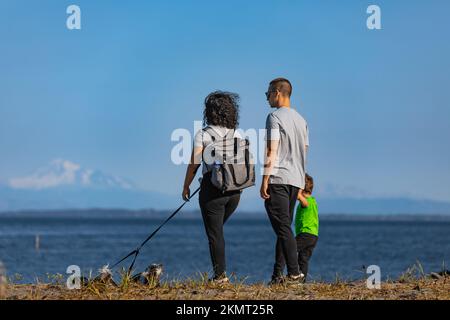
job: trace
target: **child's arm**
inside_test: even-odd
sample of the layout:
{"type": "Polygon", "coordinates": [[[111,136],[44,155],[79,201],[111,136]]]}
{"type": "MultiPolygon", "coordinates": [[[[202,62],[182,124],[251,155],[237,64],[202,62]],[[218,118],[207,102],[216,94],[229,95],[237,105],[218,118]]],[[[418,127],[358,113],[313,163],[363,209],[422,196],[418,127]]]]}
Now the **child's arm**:
{"type": "Polygon", "coordinates": [[[301,189],[300,188],[298,194],[297,198],[300,202],[303,208],[304,207],[308,207],[309,204],[308,203],[307,199],[305,198],[303,194],[303,190],[301,189]]]}

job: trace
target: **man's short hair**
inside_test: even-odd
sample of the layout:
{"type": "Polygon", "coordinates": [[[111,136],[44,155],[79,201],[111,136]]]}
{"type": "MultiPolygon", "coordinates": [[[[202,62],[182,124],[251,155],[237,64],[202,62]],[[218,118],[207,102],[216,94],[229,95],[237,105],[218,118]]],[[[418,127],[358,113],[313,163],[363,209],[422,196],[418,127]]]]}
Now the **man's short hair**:
{"type": "Polygon", "coordinates": [[[289,80],[285,78],[276,78],[270,82],[270,87],[279,91],[284,95],[286,95],[289,97],[291,96],[292,92],[292,86],[289,80]]]}

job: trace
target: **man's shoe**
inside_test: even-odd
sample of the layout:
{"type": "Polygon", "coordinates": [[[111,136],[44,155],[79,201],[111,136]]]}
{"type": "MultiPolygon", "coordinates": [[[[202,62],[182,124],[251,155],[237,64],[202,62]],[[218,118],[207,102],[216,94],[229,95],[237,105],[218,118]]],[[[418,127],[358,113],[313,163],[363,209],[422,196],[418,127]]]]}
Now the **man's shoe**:
{"type": "Polygon", "coordinates": [[[208,282],[212,284],[225,284],[229,283],[229,278],[224,274],[220,276],[215,276],[215,277],[211,279],[210,278],[208,282]]]}
{"type": "Polygon", "coordinates": [[[300,283],[304,284],[306,281],[306,274],[305,276],[302,272],[300,275],[301,276],[300,283]]]}
{"type": "Polygon", "coordinates": [[[298,285],[304,282],[305,276],[303,273],[298,274],[300,275],[288,275],[285,279],[285,283],[289,285],[298,285]]]}

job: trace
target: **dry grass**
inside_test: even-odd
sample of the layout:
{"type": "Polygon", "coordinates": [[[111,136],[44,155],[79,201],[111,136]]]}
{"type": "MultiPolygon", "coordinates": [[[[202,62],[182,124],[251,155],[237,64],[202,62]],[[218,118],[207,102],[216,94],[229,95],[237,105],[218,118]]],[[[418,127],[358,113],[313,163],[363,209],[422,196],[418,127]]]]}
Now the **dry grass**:
{"type": "Polygon", "coordinates": [[[231,300],[247,299],[252,300],[304,300],[327,299],[352,300],[369,299],[406,300],[450,300],[450,277],[435,279],[425,276],[417,278],[405,276],[396,281],[389,281],[381,283],[381,289],[367,289],[365,281],[350,282],[336,281],[332,283],[310,283],[294,287],[281,285],[269,287],[263,284],[246,285],[242,281],[234,280],[232,284],[222,285],[212,285],[207,282],[205,276],[201,274],[200,278],[181,281],[176,280],[163,282],[160,286],[135,284],[124,277],[121,283],[116,286],[99,283],[90,283],[78,290],[68,290],[63,281],[56,276],[51,283],[29,285],[9,284],[6,288],[6,295],[2,298],[9,299],[54,300],[66,299],[85,300],[100,299],[153,300],[157,299],[168,300],[220,300],[224,299],[231,300]]]}

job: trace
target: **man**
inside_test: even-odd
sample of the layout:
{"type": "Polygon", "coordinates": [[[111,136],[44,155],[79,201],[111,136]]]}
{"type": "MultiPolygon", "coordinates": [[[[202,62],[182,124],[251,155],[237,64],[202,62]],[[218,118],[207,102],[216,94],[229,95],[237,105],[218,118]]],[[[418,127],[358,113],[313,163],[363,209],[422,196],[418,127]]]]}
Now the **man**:
{"type": "Polygon", "coordinates": [[[293,214],[299,190],[304,188],[305,182],[305,168],[306,154],[309,143],[307,123],[300,114],[290,107],[290,97],[292,93],[292,85],[287,79],[277,78],[270,82],[269,88],[266,97],[271,107],[276,109],[268,115],[266,122],[266,156],[263,179],[260,190],[261,196],[265,201],[265,207],[274,231],[277,236],[275,264],[271,284],[275,284],[284,281],[300,283],[303,277],[299,270],[296,243],[291,227],[293,219],[293,214]],[[285,280],[283,277],[283,269],[284,261],[286,261],[288,274],[285,280]]]}

